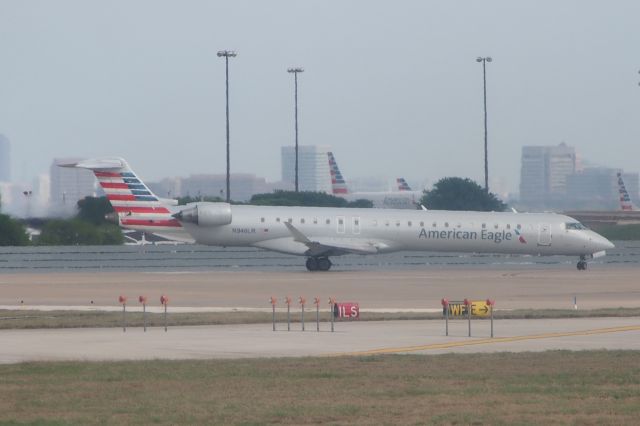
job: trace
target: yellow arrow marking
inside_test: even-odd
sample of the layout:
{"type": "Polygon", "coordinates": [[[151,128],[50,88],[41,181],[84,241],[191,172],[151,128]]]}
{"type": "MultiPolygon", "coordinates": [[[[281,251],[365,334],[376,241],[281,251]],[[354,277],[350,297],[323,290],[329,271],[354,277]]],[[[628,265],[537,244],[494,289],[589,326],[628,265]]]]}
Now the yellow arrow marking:
{"type": "Polygon", "coordinates": [[[430,344],[417,346],[412,346],[392,348],[383,348],[370,350],[333,354],[329,356],[360,356],[411,352],[431,350],[446,349],[458,347],[496,343],[503,343],[519,341],[554,338],[564,337],[594,335],[630,331],[640,331],[640,325],[624,326],[568,332],[560,332],[531,335],[480,339],[430,344]]]}

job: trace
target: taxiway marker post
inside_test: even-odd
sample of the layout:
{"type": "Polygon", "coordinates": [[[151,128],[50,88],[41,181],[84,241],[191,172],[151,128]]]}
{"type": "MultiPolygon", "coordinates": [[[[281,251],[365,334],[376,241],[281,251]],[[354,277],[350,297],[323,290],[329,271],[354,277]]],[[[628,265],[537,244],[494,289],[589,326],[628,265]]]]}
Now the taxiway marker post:
{"type": "Polygon", "coordinates": [[[330,296],[329,302],[330,308],[331,328],[331,332],[334,332],[334,312],[335,302],[335,298],[331,297],[330,296]]]}
{"type": "Polygon", "coordinates": [[[160,298],[161,303],[164,307],[164,327],[166,333],[168,328],[167,325],[167,313],[168,297],[164,295],[163,294],[160,298]]]}
{"type": "Polygon", "coordinates": [[[464,302],[464,304],[466,308],[466,310],[468,321],[468,337],[471,337],[471,302],[467,299],[465,297],[464,302]]]}
{"type": "Polygon", "coordinates": [[[441,301],[442,306],[443,306],[445,317],[445,335],[447,336],[449,335],[448,330],[449,332],[449,302],[448,300],[443,298],[441,301]]]}
{"type": "Polygon", "coordinates": [[[272,296],[270,299],[270,302],[272,306],[272,318],[273,330],[275,333],[276,329],[276,315],[275,311],[277,300],[276,298],[272,296]]]}
{"type": "Polygon", "coordinates": [[[305,330],[304,311],[306,300],[304,297],[300,296],[299,298],[299,302],[301,306],[301,323],[302,331],[306,331],[305,330]]]}
{"type": "Polygon", "coordinates": [[[292,299],[288,296],[285,297],[285,302],[287,306],[287,331],[290,331],[290,306],[292,299]]]}
{"type": "Polygon", "coordinates": [[[126,296],[120,295],[119,297],[119,301],[122,305],[123,307],[122,322],[123,332],[126,332],[126,316],[125,318],[126,312],[126,303],[127,299],[126,296]]]}
{"type": "Polygon", "coordinates": [[[314,303],[316,307],[316,318],[317,332],[321,331],[320,330],[319,325],[319,311],[320,299],[319,297],[315,297],[314,299],[314,303]]]}
{"type": "Polygon", "coordinates": [[[146,296],[139,296],[139,302],[142,303],[143,309],[143,322],[144,332],[148,331],[147,330],[147,325],[146,306],[147,299],[146,296]]]}
{"type": "Polygon", "coordinates": [[[493,306],[495,305],[495,301],[493,300],[487,299],[486,302],[487,306],[488,306],[490,311],[491,331],[491,338],[495,337],[494,336],[494,331],[493,312],[493,306]]]}

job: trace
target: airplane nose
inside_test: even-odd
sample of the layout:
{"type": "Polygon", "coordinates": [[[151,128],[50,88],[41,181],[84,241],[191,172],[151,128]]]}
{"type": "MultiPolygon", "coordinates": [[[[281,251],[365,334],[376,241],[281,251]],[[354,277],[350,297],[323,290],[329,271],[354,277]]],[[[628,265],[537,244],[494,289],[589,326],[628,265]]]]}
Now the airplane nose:
{"type": "Polygon", "coordinates": [[[594,232],[593,231],[593,235],[589,238],[591,246],[597,251],[601,251],[611,249],[616,246],[606,238],[594,232]]]}

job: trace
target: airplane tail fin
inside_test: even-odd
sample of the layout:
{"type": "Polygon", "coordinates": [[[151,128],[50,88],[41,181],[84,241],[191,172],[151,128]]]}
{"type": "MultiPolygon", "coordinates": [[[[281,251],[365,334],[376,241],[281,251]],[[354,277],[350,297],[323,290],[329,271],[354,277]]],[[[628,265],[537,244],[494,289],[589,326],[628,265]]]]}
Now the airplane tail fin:
{"type": "Polygon", "coordinates": [[[619,194],[619,198],[621,210],[626,211],[631,211],[637,209],[631,200],[628,191],[627,191],[622,177],[622,173],[618,172],[617,175],[618,188],[619,194]]]}
{"type": "Polygon", "coordinates": [[[119,223],[122,227],[141,230],[147,230],[152,232],[180,228],[180,223],[172,216],[168,206],[178,204],[173,200],[163,200],[156,196],[133,171],[125,160],[121,158],[100,158],[59,165],[60,167],[81,168],[92,170],[117,215],[119,223]]]}
{"type": "Polygon", "coordinates": [[[328,152],[328,157],[330,169],[331,178],[332,186],[332,194],[347,194],[348,190],[344,179],[338,167],[334,156],[332,152],[328,152]]]}
{"type": "Polygon", "coordinates": [[[405,178],[401,177],[396,179],[397,181],[398,190],[401,191],[411,191],[411,189],[407,182],[406,182],[405,178]]]}

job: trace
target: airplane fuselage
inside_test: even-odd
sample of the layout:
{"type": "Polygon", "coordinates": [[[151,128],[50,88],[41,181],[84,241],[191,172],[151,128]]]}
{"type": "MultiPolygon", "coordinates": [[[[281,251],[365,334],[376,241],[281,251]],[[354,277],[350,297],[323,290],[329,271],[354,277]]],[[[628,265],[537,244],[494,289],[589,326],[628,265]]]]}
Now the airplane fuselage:
{"type": "Polygon", "coordinates": [[[212,227],[183,222],[186,230],[201,244],[225,246],[250,246],[299,255],[309,255],[308,246],[295,239],[284,222],[288,222],[310,240],[331,246],[332,242],[358,245],[371,248],[371,253],[384,253],[403,250],[475,252],[482,253],[503,253],[545,255],[567,255],[588,256],[612,247],[608,241],[593,231],[582,229],[567,229],[567,223],[578,223],[574,219],[563,215],[548,213],[466,212],[448,211],[415,211],[384,209],[357,209],[335,208],[245,206],[231,206],[231,223],[212,227]]]}

